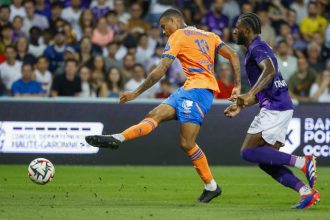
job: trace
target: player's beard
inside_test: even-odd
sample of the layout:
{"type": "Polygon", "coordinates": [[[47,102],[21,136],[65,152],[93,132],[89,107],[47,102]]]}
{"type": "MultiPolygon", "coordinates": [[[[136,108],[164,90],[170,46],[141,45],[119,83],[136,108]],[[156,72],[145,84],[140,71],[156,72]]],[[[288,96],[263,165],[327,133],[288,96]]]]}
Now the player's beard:
{"type": "Polygon", "coordinates": [[[240,45],[245,45],[245,44],[247,40],[243,33],[241,32],[237,34],[237,44],[240,45]]]}

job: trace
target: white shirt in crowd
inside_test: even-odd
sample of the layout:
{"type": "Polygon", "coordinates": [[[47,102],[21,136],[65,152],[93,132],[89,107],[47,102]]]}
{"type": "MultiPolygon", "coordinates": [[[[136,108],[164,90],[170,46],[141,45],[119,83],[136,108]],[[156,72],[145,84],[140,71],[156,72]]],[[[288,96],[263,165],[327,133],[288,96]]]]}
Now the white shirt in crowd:
{"type": "Polygon", "coordinates": [[[33,18],[30,19],[27,17],[24,18],[24,22],[23,22],[25,30],[26,30],[26,33],[29,37],[29,30],[34,26],[36,26],[43,30],[47,28],[49,28],[49,23],[46,17],[42,15],[36,14],[35,14],[33,18]]]}
{"type": "Polygon", "coordinates": [[[42,55],[43,55],[44,52],[47,47],[45,44],[41,44],[41,42],[38,46],[32,45],[34,44],[29,44],[29,53],[36,57],[38,57],[42,55]]]}
{"type": "Polygon", "coordinates": [[[94,91],[92,91],[90,86],[88,82],[82,82],[81,86],[82,90],[79,94],[79,97],[87,98],[88,97],[96,97],[96,95],[94,91]]]}
{"type": "Polygon", "coordinates": [[[22,17],[24,19],[26,15],[26,13],[24,7],[22,7],[16,8],[13,4],[11,5],[10,6],[10,21],[12,22],[15,17],[18,16],[22,17]]]}
{"type": "MultiPolygon", "coordinates": [[[[63,10],[61,16],[64,20],[68,21],[72,26],[72,27],[76,34],[80,32],[79,19],[82,12],[82,10],[75,11],[72,7],[68,7],[64,9],[63,10]]],[[[81,37],[82,36],[79,36],[79,40],[81,37]]]]}
{"type": "MultiPolygon", "coordinates": [[[[160,84],[158,81],[157,83],[147,90],[140,95],[139,96],[138,98],[148,98],[153,97],[153,95],[159,91],[160,91],[160,84]]],[[[132,79],[128,81],[125,85],[125,91],[133,91],[141,85],[145,80],[146,79],[144,79],[139,82],[132,78],[132,79]]]]}
{"type": "Polygon", "coordinates": [[[139,64],[145,65],[147,61],[151,58],[154,52],[155,51],[153,51],[149,48],[145,49],[139,46],[138,46],[136,51],[135,60],[136,58],[136,63],[141,63],[139,64]]]}
{"type": "MultiPolygon", "coordinates": [[[[320,102],[330,102],[330,97],[329,88],[326,88],[322,94],[320,96],[317,101],[320,102]]],[[[310,91],[310,97],[312,97],[319,89],[320,88],[318,84],[317,83],[313,83],[315,84],[312,84],[310,91]]]]}
{"type": "Polygon", "coordinates": [[[21,70],[22,63],[19,61],[15,61],[15,63],[14,65],[10,65],[6,62],[0,64],[0,79],[1,79],[8,90],[11,90],[12,84],[16,81],[20,79],[22,77],[21,70]]]}
{"type": "Polygon", "coordinates": [[[290,78],[297,70],[297,58],[293,56],[287,56],[289,57],[285,60],[280,58],[282,57],[277,57],[278,62],[278,66],[282,76],[285,81],[288,82],[290,78]]]}
{"type": "Polygon", "coordinates": [[[37,68],[35,71],[35,75],[36,79],[35,80],[40,83],[42,87],[44,97],[45,96],[49,96],[52,83],[52,74],[47,70],[43,75],[37,68]]]}

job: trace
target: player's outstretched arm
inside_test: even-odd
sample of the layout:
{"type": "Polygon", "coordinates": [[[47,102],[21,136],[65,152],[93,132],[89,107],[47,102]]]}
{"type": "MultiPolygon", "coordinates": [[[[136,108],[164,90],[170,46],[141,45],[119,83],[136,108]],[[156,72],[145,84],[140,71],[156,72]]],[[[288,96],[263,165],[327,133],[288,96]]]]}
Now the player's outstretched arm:
{"type": "Polygon", "coordinates": [[[237,97],[240,95],[241,87],[240,67],[240,66],[238,54],[230,47],[226,45],[224,45],[219,49],[218,53],[222,56],[229,60],[232,66],[234,75],[234,80],[235,86],[233,90],[232,91],[231,97],[228,99],[231,101],[236,101],[237,97]]]}
{"type": "Polygon", "coordinates": [[[271,82],[275,75],[275,68],[270,58],[265,58],[267,59],[262,60],[258,65],[262,72],[254,86],[252,87],[248,93],[239,96],[237,100],[237,105],[241,106],[243,108],[257,103],[256,96],[256,94],[262,90],[271,82]]]}
{"type": "Polygon", "coordinates": [[[121,95],[119,104],[122,104],[128,101],[134,100],[137,97],[145,91],[151,87],[164,76],[170,66],[173,62],[174,60],[170,58],[165,57],[163,58],[162,58],[159,65],[149,74],[147,78],[135,91],[131,92],[125,92],[121,95]]]}

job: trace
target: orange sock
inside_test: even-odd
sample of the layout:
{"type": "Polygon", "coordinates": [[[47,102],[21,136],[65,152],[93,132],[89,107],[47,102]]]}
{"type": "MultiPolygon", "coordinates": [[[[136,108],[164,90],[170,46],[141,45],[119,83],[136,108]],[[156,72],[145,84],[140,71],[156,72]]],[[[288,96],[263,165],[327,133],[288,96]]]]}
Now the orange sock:
{"type": "Polygon", "coordinates": [[[125,141],[128,140],[134,139],[138,137],[144,136],[148,134],[156,128],[158,124],[154,119],[150,118],[145,118],[145,119],[140,122],[140,123],[133,126],[132,126],[121,133],[125,138],[125,141]]]}
{"type": "Polygon", "coordinates": [[[193,148],[187,152],[188,156],[190,157],[195,168],[200,177],[203,181],[206,184],[210,183],[213,178],[212,174],[209,167],[207,159],[205,155],[201,149],[199,148],[197,144],[196,144],[194,148],[193,148]]]}

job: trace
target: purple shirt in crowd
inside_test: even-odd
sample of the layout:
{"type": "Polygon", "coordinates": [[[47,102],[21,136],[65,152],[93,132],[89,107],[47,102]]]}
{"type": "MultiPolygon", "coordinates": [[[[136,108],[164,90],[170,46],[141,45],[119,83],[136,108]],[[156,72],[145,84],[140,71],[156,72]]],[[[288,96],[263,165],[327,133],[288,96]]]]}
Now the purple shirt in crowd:
{"type": "Polygon", "coordinates": [[[261,40],[258,35],[252,42],[249,46],[246,53],[245,62],[245,66],[249,81],[251,87],[255,85],[262,72],[258,65],[262,61],[267,58],[270,58],[274,66],[275,70],[275,75],[272,81],[263,90],[259,92],[256,96],[258,100],[260,108],[265,108],[271,110],[283,111],[293,109],[292,101],[288,93],[288,87],[280,72],[279,72],[277,60],[272,49],[266,42],[261,40]]]}
{"type": "Polygon", "coordinates": [[[212,32],[222,32],[224,28],[227,28],[229,23],[229,20],[227,16],[223,15],[222,15],[219,17],[216,16],[213,11],[209,11],[203,18],[202,23],[207,26],[209,31],[212,32]]]}

